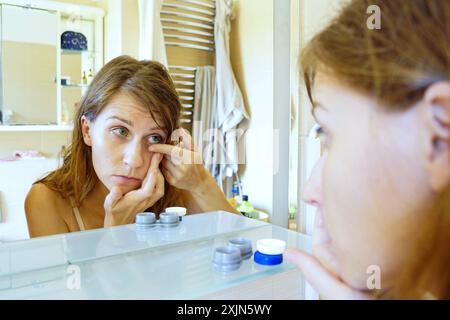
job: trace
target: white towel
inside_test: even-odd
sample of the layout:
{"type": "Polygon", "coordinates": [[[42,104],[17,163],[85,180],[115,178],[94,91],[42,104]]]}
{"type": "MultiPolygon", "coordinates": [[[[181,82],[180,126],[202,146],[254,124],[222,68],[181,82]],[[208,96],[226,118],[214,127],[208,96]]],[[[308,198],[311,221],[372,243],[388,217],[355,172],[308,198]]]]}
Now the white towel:
{"type": "Polygon", "coordinates": [[[214,162],[220,166],[219,172],[220,180],[226,176],[226,172],[237,172],[239,162],[244,161],[243,157],[238,154],[238,136],[235,130],[239,128],[243,131],[247,130],[248,124],[249,116],[246,110],[241,92],[233,72],[230,59],[229,40],[233,7],[233,0],[216,0],[216,6],[215,28],[216,70],[216,96],[217,102],[215,114],[215,119],[216,125],[224,139],[224,146],[218,145],[218,149],[214,156],[214,162]]]}
{"type": "Polygon", "coordinates": [[[168,67],[164,38],[160,16],[163,0],[139,0],[138,4],[139,8],[139,27],[140,31],[139,52],[139,60],[152,60],[157,61],[168,67]]]}

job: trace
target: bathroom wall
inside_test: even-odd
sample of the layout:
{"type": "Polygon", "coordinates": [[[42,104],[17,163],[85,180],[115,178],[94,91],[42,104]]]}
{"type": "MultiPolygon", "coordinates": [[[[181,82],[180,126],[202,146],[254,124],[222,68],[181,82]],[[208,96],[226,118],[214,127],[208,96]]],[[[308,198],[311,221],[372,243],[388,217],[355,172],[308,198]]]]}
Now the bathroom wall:
{"type": "MultiPolygon", "coordinates": [[[[244,95],[244,99],[252,118],[249,130],[250,134],[246,138],[246,158],[247,164],[240,167],[244,189],[244,193],[250,195],[250,202],[260,209],[268,211],[272,208],[273,176],[272,166],[274,133],[273,128],[273,14],[273,0],[235,0],[235,13],[236,19],[232,21],[230,44],[231,59],[236,78],[244,95]]],[[[347,0],[291,0],[292,10],[297,12],[291,15],[292,31],[291,41],[292,51],[292,72],[291,79],[293,91],[293,129],[291,133],[291,141],[290,198],[292,203],[298,207],[297,170],[299,164],[297,160],[301,138],[312,127],[314,122],[309,111],[310,106],[305,94],[301,87],[301,82],[298,76],[298,65],[299,47],[305,43],[317,32],[324,27],[337,12],[338,8],[347,0]]]]}
{"type": "Polygon", "coordinates": [[[259,209],[269,212],[272,207],[273,151],[273,4],[273,0],[235,0],[235,18],[232,22],[230,40],[230,50],[233,69],[251,116],[251,121],[246,138],[246,164],[240,166],[244,194],[249,195],[250,202],[259,209]]]}

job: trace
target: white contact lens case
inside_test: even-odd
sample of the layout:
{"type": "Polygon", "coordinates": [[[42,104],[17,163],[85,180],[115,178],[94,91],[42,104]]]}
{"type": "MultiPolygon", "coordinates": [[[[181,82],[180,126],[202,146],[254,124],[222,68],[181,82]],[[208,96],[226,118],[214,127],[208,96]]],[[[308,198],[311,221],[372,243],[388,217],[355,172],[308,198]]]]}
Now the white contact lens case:
{"type": "Polygon", "coordinates": [[[261,239],[256,241],[256,248],[260,253],[270,255],[278,255],[283,254],[286,248],[286,242],[282,240],[276,239],[261,239]]]}

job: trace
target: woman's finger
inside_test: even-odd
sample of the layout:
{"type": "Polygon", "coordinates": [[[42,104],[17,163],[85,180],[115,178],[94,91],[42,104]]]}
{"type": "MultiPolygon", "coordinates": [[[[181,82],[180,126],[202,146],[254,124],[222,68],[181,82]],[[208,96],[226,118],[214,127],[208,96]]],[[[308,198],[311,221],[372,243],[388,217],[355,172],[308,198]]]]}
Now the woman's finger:
{"type": "Polygon", "coordinates": [[[165,167],[163,166],[161,170],[162,174],[165,179],[170,185],[174,185],[175,181],[176,181],[174,176],[173,176],[171,171],[165,167]]]}
{"type": "Polygon", "coordinates": [[[162,166],[168,170],[174,173],[180,170],[181,165],[179,164],[174,163],[171,159],[167,158],[163,158],[165,159],[162,162],[162,166]]]}
{"type": "Polygon", "coordinates": [[[152,175],[151,172],[153,172],[157,170],[163,158],[164,157],[160,154],[155,153],[152,156],[150,165],[146,175],[142,183],[141,188],[142,189],[148,184],[148,180],[150,179],[152,175]]]}
{"type": "Polygon", "coordinates": [[[362,293],[353,289],[345,284],[336,277],[330,274],[320,263],[316,258],[298,249],[287,249],[284,255],[287,261],[296,264],[303,274],[308,282],[316,289],[321,297],[325,299],[367,299],[368,297],[362,293]]]}
{"type": "Polygon", "coordinates": [[[159,154],[153,154],[149,168],[149,170],[159,169],[158,168],[163,158],[163,155],[159,154]]]}
{"type": "Polygon", "coordinates": [[[189,133],[188,131],[183,128],[180,128],[180,136],[182,140],[181,142],[182,144],[182,148],[184,148],[192,151],[194,150],[194,146],[193,139],[189,133]]]}
{"type": "Polygon", "coordinates": [[[106,197],[104,203],[104,208],[107,212],[114,208],[120,199],[122,198],[123,194],[121,190],[118,186],[114,186],[106,197]]]}
{"type": "Polygon", "coordinates": [[[157,201],[163,197],[165,192],[164,187],[165,182],[164,177],[160,171],[159,170],[155,177],[155,183],[156,181],[154,188],[151,192],[150,196],[146,198],[146,207],[149,208],[154,205],[157,201]]]}
{"type": "Polygon", "coordinates": [[[164,194],[165,186],[165,182],[164,177],[161,172],[158,175],[157,183],[155,189],[156,194],[160,197],[162,197],[164,194]]]}
{"type": "Polygon", "coordinates": [[[159,153],[165,155],[169,156],[172,158],[178,158],[182,159],[183,150],[180,147],[167,144],[156,144],[149,147],[148,150],[151,152],[159,153]]]}
{"type": "Polygon", "coordinates": [[[159,164],[161,163],[163,156],[160,154],[155,153],[152,158],[151,161],[147,175],[144,180],[140,189],[136,190],[135,194],[142,198],[147,198],[151,195],[154,188],[157,180],[156,180],[158,172],[159,172],[159,164]]]}
{"type": "Polygon", "coordinates": [[[174,164],[170,161],[166,162],[165,163],[165,169],[170,172],[170,174],[176,182],[178,179],[178,181],[189,176],[190,175],[186,172],[187,168],[186,166],[178,165],[174,164]]]}

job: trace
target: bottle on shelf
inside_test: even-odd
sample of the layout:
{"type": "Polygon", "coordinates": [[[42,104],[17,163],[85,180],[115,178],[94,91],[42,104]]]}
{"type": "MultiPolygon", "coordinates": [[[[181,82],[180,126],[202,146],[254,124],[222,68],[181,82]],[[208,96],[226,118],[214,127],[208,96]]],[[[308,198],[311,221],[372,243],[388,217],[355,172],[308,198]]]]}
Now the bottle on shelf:
{"type": "Polygon", "coordinates": [[[243,195],[242,198],[242,203],[238,206],[237,210],[243,215],[247,217],[252,218],[253,216],[254,208],[250,203],[248,199],[248,195],[243,195]]]}
{"type": "Polygon", "coordinates": [[[87,78],[86,73],[87,72],[83,71],[82,83],[83,85],[87,85],[87,81],[88,83],[87,78]]]}
{"type": "Polygon", "coordinates": [[[237,208],[240,203],[239,201],[238,203],[238,198],[239,194],[238,189],[235,187],[233,187],[232,190],[232,196],[229,200],[230,204],[235,208],[237,208]]]}
{"type": "Polygon", "coordinates": [[[89,85],[92,81],[94,77],[94,75],[92,69],[89,69],[88,79],[87,81],[89,85]]]}

